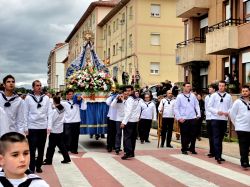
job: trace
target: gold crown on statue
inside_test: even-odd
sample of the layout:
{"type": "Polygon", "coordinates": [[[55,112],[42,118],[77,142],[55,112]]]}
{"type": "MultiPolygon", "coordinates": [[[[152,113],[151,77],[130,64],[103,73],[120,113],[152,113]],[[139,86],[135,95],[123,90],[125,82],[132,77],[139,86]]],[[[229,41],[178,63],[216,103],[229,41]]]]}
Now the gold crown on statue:
{"type": "Polygon", "coordinates": [[[93,45],[94,41],[94,33],[92,31],[88,30],[87,30],[83,32],[83,36],[85,41],[90,41],[93,45]]]}

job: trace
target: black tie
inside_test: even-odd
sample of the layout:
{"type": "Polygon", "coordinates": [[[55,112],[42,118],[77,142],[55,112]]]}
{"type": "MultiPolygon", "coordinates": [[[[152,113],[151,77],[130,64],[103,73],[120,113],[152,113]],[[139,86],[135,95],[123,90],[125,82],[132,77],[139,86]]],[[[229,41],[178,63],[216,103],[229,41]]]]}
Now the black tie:
{"type": "Polygon", "coordinates": [[[222,94],[224,95],[219,95],[221,94],[217,92],[218,94],[221,98],[220,102],[223,102],[223,99],[226,95],[226,93],[222,94]]]}
{"type": "Polygon", "coordinates": [[[18,97],[20,96],[15,95],[11,98],[8,100],[4,93],[1,92],[3,98],[5,99],[6,103],[3,105],[6,107],[10,107],[11,105],[10,101],[11,102],[13,101],[18,97]]]}
{"type": "Polygon", "coordinates": [[[170,100],[168,99],[167,100],[169,105],[171,101],[171,98],[170,100]]]}
{"type": "Polygon", "coordinates": [[[73,109],[74,102],[73,104],[69,102],[69,99],[68,102],[70,105],[71,109],[73,109]]]}
{"type": "Polygon", "coordinates": [[[243,99],[244,98],[240,98],[241,101],[246,105],[248,110],[250,110],[250,103],[247,104],[243,99]]]}
{"type": "Polygon", "coordinates": [[[191,95],[187,96],[184,94],[183,95],[188,99],[188,102],[190,102],[190,96],[191,95]]]}
{"type": "Polygon", "coordinates": [[[37,108],[38,108],[42,107],[41,102],[43,101],[43,97],[46,95],[42,95],[39,100],[39,102],[37,99],[34,95],[30,94],[30,95],[37,104],[37,108]]]}

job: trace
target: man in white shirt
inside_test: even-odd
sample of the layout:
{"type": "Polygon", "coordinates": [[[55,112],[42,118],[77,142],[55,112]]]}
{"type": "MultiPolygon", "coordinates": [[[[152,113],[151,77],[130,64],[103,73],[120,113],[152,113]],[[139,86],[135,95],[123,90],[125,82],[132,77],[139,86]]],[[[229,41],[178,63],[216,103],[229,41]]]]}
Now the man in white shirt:
{"type": "Polygon", "coordinates": [[[9,127],[9,131],[14,131],[22,133],[24,133],[23,122],[24,124],[23,106],[23,102],[21,98],[14,92],[15,86],[15,78],[11,75],[7,75],[7,76],[3,78],[3,81],[4,91],[0,91],[0,107],[2,107],[5,111],[7,115],[8,124],[10,125],[9,127]]]}
{"type": "Polygon", "coordinates": [[[10,131],[9,128],[10,130],[9,126],[10,127],[8,118],[6,113],[3,109],[3,108],[0,107],[0,119],[1,123],[0,128],[0,137],[4,134],[10,131]]]}
{"type": "Polygon", "coordinates": [[[213,93],[215,93],[216,90],[217,92],[218,87],[216,85],[212,84],[210,85],[209,86],[209,93],[205,98],[205,105],[206,121],[207,130],[209,142],[209,152],[207,156],[210,158],[214,157],[214,146],[212,133],[211,120],[211,114],[208,109],[208,103],[210,98],[213,93]]]}
{"type": "Polygon", "coordinates": [[[233,102],[232,99],[231,95],[225,92],[226,88],[226,84],[225,81],[220,81],[218,87],[218,91],[212,94],[209,100],[208,105],[208,111],[211,112],[211,122],[213,138],[214,146],[214,150],[215,158],[220,165],[222,161],[226,161],[221,157],[222,153],[222,145],[223,139],[227,129],[227,125],[228,119],[229,110],[231,107],[233,102]]]}
{"type": "Polygon", "coordinates": [[[163,114],[162,115],[162,121],[161,140],[161,147],[164,147],[164,144],[166,139],[166,135],[167,135],[167,139],[166,144],[167,147],[172,148],[171,142],[172,136],[173,127],[174,121],[174,106],[175,100],[173,97],[172,91],[168,89],[166,98],[163,98],[160,103],[158,109],[159,113],[163,114]]]}
{"type": "Polygon", "coordinates": [[[121,146],[122,132],[122,128],[120,126],[125,114],[124,107],[125,109],[125,102],[128,97],[126,90],[127,89],[123,89],[122,93],[118,94],[114,100],[112,101],[111,106],[112,107],[116,109],[116,116],[115,120],[116,126],[115,145],[115,151],[118,155],[121,150],[121,146]]]}
{"type": "Polygon", "coordinates": [[[197,154],[196,150],[195,152],[195,147],[197,127],[196,128],[197,118],[201,118],[199,103],[196,97],[192,92],[191,94],[191,83],[187,82],[183,84],[183,93],[180,93],[177,97],[174,106],[174,111],[175,117],[178,121],[180,125],[181,140],[182,150],[181,148],[182,154],[188,155],[187,154],[189,153],[186,151],[189,151],[193,154],[197,154]]]}
{"type": "Polygon", "coordinates": [[[132,86],[127,86],[126,89],[129,96],[125,103],[125,114],[121,124],[121,128],[123,128],[124,136],[124,149],[125,153],[123,157],[122,155],[122,159],[125,160],[129,158],[134,157],[135,154],[134,154],[136,142],[137,132],[137,125],[139,120],[140,112],[140,104],[139,106],[140,100],[135,98],[134,93],[134,87],[132,86]]]}
{"type": "Polygon", "coordinates": [[[148,93],[147,92],[144,96],[144,102],[142,99],[140,103],[141,109],[140,120],[138,125],[138,129],[140,138],[142,144],[145,142],[143,141],[150,143],[149,139],[149,135],[152,123],[152,121],[156,121],[157,112],[156,111],[156,107],[154,103],[153,101],[152,103],[152,98],[150,94],[148,93]]]}
{"type": "Polygon", "coordinates": [[[35,80],[32,84],[33,92],[28,94],[24,102],[24,111],[25,127],[25,131],[27,135],[28,133],[28,138],[30,150],[30,169],[33,173],[34,172],[36,167],[36,172],[41,173],[42,171],[41,167],[43,163],[44,149],[46,141],[47,135],[48,122],[50,117],[51,107],[49,99],[49,97],[42,93],[42,86],[40,81],[39,80],[35,80]],[[38,153],[37,157],[36,159],[35,154],[37,149],[38,153]]]}
{"type": "Polygon", "coordinates": [[[249,162],[249,158],[248,156],[250,148],[250,103],[249,99],[250,95],[250,91],[249,86],[246,85],[242,87],[241,98],[237,99],[234,103],[230,111],[230,116],[231,120],[235,127],[235,130],[238,136],[240,152],[241,157],[240,162],[241,160],[241,166],[244,168],[250,167],[249,162]]]}
{"type": "Polygon", "coordinates": [[[78,154],[78,144],[80,132],[80,120],[81,122],[80,115],[80,107],[82,110],[86,109],[86,103],[82,102],[82,100],[80,96],[74,96],[78,98],[73,100],[74,95],[74,91],[70,89],[66,91],[66,100],[62,101],[61,103],[65,109],[64,124],[63,136],[65,145],[67,150],[74,154],[78,154]]]}
{"type": "Polygon", "coordinates": [[[108,119],[107,137],[107,148],[108,152],[112,152],[113,149],[115,149],[116,130],[116,121],[115,123],[117,113],[117,109],[115,107],[111,106],[112,101],[115,99],[118,94],[115,92],[114,92],[107,98],[106,103],[109,107],[109,110],[107,115],[108,119]]]}

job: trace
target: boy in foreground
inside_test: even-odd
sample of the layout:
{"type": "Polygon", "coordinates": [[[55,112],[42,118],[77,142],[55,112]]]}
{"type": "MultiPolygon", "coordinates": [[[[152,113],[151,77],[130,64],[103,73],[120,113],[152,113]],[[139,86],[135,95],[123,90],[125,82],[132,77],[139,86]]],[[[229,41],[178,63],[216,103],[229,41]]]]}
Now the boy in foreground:
{"type": "Polygon", "coordinates": [[[49,185],[43,180],[38,176],[30,173],[28,169],[30,160],[30,157],[28,141],[25,136],[19,133],[15,132],[11,132],[3,135],[0,139],[0,164],[3,170],[0,173],[0,187],[15,187],[19,186],[42,187],[49,187],[49,185]]]}

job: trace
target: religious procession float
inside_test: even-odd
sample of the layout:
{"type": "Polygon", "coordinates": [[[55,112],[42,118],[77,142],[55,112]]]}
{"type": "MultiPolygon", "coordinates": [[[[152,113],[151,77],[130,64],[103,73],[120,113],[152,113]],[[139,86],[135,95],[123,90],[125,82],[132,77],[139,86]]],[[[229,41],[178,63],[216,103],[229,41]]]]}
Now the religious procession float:
{"type": "Polygon", "coordinates": [[[106,100],[109,95],[112,88],[114,84],[108,70],[103,63],[98,57],[93,47],[94,41],[93,33],[89,31],[84,33],[84,42],[83,49],[81,53],[70,65],[66,72],[67,88],[72,89],[76,92],[78,96],[83,95],[85,101],[87,101],[87,110],[80,110],[81,120],[80,133],[92,135],[107,134],[107,121],[108,105],[106,104],[106,100]]]}

